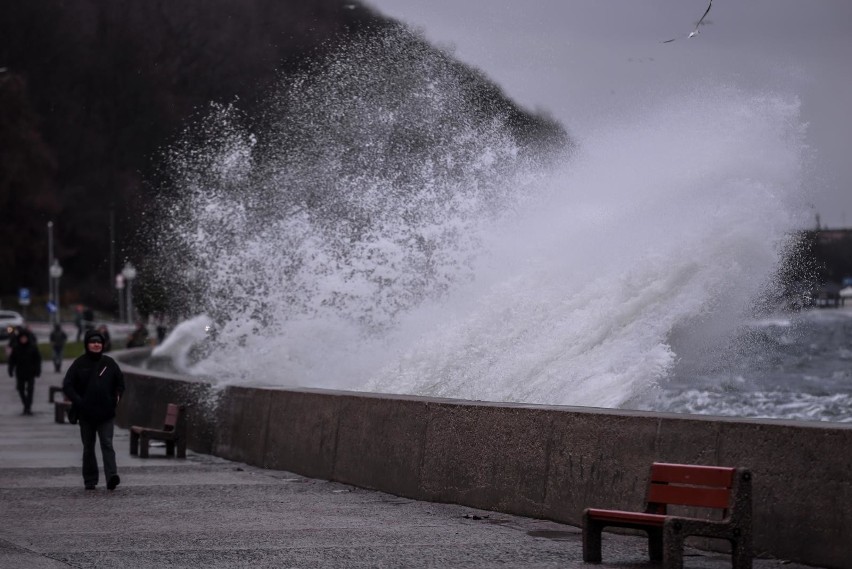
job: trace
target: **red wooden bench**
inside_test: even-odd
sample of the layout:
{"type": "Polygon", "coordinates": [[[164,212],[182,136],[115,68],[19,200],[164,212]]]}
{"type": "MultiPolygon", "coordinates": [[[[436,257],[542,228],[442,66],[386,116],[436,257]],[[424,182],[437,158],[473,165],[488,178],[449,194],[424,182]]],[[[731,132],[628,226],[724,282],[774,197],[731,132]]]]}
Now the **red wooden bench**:
{"type": "Polygon", "coordinates": [[[55,401],[55,394],[58,393],[62,394],[64,389],[60,386],[49,386],[49,403],[54,403],[55,401]]]}
{"type": "Polygon", "coordinates": [[[54,421],[57,423],[64,423],[68,412],[71,408],[72,404],[70,400],[64,399],[63,401],[54,401],[54,421]]]}
{"type": "Polygon", "coordinates": [[[648,533],[650,559],[655,561],[662,560],[664,569],[681,569],[683,565],[683,547],[686,536],[701,536],[728,540],[732,546],[732,564],[735,569],[748,569],[752,567],[751,512],[751,473],[747,469],[738,468],[661,463],[652,463],[645,512],[637,512],[587,508],[583,514],[583,558],[585,562],[601,563],[601,536],[603,528],[609,526],[638,529],[648,533]],[[702,508],[704,512],[722,511],[720,519],[667,514],[668,505],[702,508]]]}
{"type": "Polygon", "coordinates": [[[166,442],[166,456],[174,456],[177,447],[177,458],[186,458],[186,445],[185,428],[183,418],[185,407],[180,405],[170,403],[167,406],[163,429],[157,429],[138,426],[130,426],[130,454],[145,458],[149,458],[149,446],[152,439],[166,442]]]}

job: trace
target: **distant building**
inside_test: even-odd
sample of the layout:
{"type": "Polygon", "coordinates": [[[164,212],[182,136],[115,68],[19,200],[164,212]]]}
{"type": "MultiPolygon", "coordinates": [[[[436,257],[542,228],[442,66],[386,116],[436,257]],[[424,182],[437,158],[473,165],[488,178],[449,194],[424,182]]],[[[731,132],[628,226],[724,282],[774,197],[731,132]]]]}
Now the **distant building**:
{"type": "Polygon", "coordinates": [[[815,232],[816,242],[820,245],[824,245],[838,242],[848,240],[852,243],[852,229],[822,229],[815,232]]]}

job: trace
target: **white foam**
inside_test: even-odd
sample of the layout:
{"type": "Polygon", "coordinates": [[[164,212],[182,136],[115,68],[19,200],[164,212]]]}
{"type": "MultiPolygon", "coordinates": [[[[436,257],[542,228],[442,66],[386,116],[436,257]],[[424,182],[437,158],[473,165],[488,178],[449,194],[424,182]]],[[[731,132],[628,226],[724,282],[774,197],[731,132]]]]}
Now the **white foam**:
{"type": "Polygon", "coordinates": [[[191,350],[208,338],[213,322],[211,318],[206,315],[199,315],[179,323],[164,340],[161,344],[155,347],[152,352],[153,357],[169,358],[177,370],[185,372],[190,370],[190,363],[189,355],[191,350]]]}
{"type": "Polygon", "coordinates": [[[619,406],[666,375],[683,350],[699,350],[738,327],[777,267],[786,234],[798,227],[802,134],[797,100],[709,84],[702,89],[667,96],[612,125],[604,125],[569,162],[544,167],[529,155],[500,120],[484,120],[458,96],[458,77],[421,54],[400,53],[391,41],[386,61],[372,52],[377,64],[362,75],[343,55],[318,82],[285,85],[286,113],[269,122],[270,133],[250,133],[227,113],[214,114],[210,147],[182,154],[187,201],[174,209],[169,251],[183,251],[181,264],[165,263],[173,272],[190,265],[196,273],[184,276],[196,294],[197,307],[217,316],[219,349],[192,369],[234,382],[321,386],[502,401],[619,406]],[[267,143],[286,135],[300,138],[279,151],[267,143]]]}

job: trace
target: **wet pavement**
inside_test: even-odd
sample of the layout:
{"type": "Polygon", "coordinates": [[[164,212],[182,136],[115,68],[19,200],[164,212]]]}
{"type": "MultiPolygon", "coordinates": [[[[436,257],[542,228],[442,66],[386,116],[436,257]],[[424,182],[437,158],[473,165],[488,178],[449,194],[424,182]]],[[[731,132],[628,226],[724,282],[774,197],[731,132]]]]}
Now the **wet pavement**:
{"type": "MultiPolygon", "coordinates": [[[[96,491],[84,491],[80,469],[82,448],[77,426],[54,423],[53,406],[48,403],[48,386],[62,383],[48,362],[44,375],[36,383],[34,415],[25,417],[11,377],[0,392],[0,568],[233,568],[237,567],[348,568],[504,567],[569,569],[593,566],[582,563],[581,530],[572,526],[453,505],[422,502],[279,471],[266,470],[190,452],[185,460],[165,458],[163,448],[153,448],[149,460],[129,456],[129,432],[117,428],[114,441],[122,483],[115,491],[107,491],[102,480],[96,491]]],[[[602,568],[659,568],[647,560],[645,539],[605,533],[602,568]]],[[[689,550],[685,568],[729,569],[730,556],[689,550]]],[[[779,567],[798,569],[804,566],[778,560],[756,559],[755,569],[779,567]]]]}

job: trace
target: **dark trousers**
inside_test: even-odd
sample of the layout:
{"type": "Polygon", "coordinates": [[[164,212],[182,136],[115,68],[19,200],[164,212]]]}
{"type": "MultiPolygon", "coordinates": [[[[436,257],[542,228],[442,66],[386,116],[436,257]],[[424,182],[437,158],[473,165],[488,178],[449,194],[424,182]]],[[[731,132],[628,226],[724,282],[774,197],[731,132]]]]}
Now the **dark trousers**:
{"type": "Polygon", "coordinates": [[[53,345],[53,360],[55,371],[57,372],[61,371],[61,367],[63,356],[64,346],[60,345],[53,345]]]}
{"type": "Polygon", "coordinates": [[[33,376],[28,378],[17,378],[17,389],[24,407],[24,411],[29,412],[31,409],[32,404],[35,378],[33,376]]]}
{"type": "Polygon", "coordinates": [[[85,485],[97,485],[99,477],[99,471],[95,448],[96,436],[99,440],[104,464],[105,480],[109,481],[112,476],[117,474],[117,467],[113,445],[114,421],[111,419],[98,424],[94,424],[80,417],[79,421],[83,450],[83,463],[82,472],[85,485]]]}

